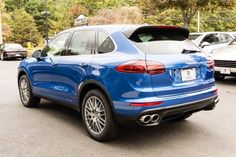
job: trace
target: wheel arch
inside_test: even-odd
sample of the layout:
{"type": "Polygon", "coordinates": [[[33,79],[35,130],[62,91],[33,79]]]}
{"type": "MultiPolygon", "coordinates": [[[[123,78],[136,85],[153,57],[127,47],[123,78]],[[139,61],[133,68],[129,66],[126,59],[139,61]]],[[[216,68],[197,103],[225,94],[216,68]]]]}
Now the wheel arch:
{"type": "Polygon", "coordinates": [[[19,82],[19,81],[21,77],[21,76],[26,75],[29,80],[31,86],[32,86],[31,83],[30,76],[29,78],[28,74],[25,69],[21,69],[18,71],[17,82],[18,84],[19,82]]]}
{"type": "Polygon", "coordinates": [[[100,82],[93,80],[90,80],[86,81],[79,87],[78,92],[79,100],[79,104],[78,108],[81,112],[82,103],[85,96],[88,91],[93,89],[97,89],[101,91],[107,99],[109,101],[112,112],[115,113],[115,109],[113,104],[111,96],[108,91],[100,82]]]}

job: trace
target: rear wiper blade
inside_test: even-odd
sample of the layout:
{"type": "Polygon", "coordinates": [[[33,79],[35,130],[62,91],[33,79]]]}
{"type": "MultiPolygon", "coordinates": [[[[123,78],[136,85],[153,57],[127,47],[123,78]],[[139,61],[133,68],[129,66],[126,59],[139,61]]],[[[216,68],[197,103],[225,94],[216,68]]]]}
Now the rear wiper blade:
{"type": "Polygon", "coordinates": [[[184,54],[197,53],[202,51],[196,50],[189,50],[183,49],[181,53],[184,54]]]}

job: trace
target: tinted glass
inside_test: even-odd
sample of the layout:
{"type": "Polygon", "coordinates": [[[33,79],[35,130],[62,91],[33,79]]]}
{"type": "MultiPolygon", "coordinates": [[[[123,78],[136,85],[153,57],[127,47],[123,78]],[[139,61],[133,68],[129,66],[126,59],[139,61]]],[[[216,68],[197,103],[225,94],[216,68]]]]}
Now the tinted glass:
{"type": "Polygon", "coordinates": [[[202,45],[203,42],[207,42],[211,45],[212,45],[218,42],[218,37],[217,39],[216,34],[209,34],[205,36],[201,43],[202,45]]]}
{"type": "Polygon", "coordinates": [[[78,31],[74,32],[73,36],[70,43],[68,53],[67,51],[67,55],[87,55],[92,53],[94,43],[95,39],[95,32],[93,31],[87,30],[83,30],[85,31],[78,31]]]}
{"type": "Polygon", "coordinates": [[[158,41],[144,42],[140,43],[134,42],[135,45],[143,52],[149,54],[175,54],[182,53],[184,49],[185,50],[196,51],[200,51],[198,47],[195,46],[192,42],[188,40],[182,41],[164,40],[162,41],[158,41]]]}
{"type": "Polygon", "coordinates": [[[98,40],[98,49],[97,51],[99,54],[111,52],[115,49],[115,46],[112,40],[105,32],[99,31],[98,40]]]}
{"type": "Polygon", "coordinates": [[[44,55],[42,56],[57,56],[61,55],[61,52],[64,51],[66,42],[70,34],[71,33],[64,33],[60,35],[59,35],[52,40],[43,50],[42,54],[44,55]]]}
{"type": "Polygon", "coordinates": [[[196,51],[200,51],[191,41],[186,38],[189,38],[185,35],[188,34],[182,30],[176,29],[162,29],[158,30],[148,29],[144,29],[140,31],[136,31],[130,38],[137,47],[138,48],[143,52],[149,54],[167,54],[182,53],[184,49],[185,50],[196,51]]]}

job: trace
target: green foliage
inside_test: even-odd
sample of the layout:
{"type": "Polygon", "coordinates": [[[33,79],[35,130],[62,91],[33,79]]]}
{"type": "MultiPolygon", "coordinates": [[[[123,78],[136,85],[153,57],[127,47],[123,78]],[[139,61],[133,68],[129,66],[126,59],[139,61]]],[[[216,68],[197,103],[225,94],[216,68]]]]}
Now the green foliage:
{"type": "Polygon", "coordinates": [[[236,20],[235,14],[236,16],[235,0],[95,0],[97,1],[85,0],[5,0],[5,5],[0,4],[4,11],[2,15],[3,21],[4,40],[7,41],[11,40],[14,42],[25,43],[30,40],[36,44],[41,36],[46,37],[46,17],[40,13],[46,10],[46,1],[47,1],[47,8],[50,13],[49,20],[49,36],[53,36],[57,33],[67,28],[73,27],[75,18],[82,14],[89,18],[89,24],[101,24],[124,23],[147,23],[161,25],[177,25],[189,27],[190,31],[197,31],[197,11],[200,10],[201,14],[201,31],[231,31],[235,30],[236,20]]]}
{"type": "Polygon", "coordinates": [[[29,14],[23,9],[16,9],[13,13],[11,23],[12,35],[10,39],[11,41],[22,44],[22,45],[26,46],[29,41],[35,45],[39,44],[38,43],[40,38],[40,36],[35,25],[33,17],[29,14]]]}
{"type": "Polygon", "coordinates": [[[109,9],[104,9],[98,12],[97,16],[90,18],[90,20],[89,24],[94,24],[92,25],[101,24],[138,24],[142,23],[143,19],[143,17],[141,11],[138,7],[132,6],[134,7],[125,6],[125,7],[109,9]]]}
{"type": "Polygon", "coordinates": [[[29,0],[6,0],[5,3],[5,7],[8,12],[11,12],[15,10],[15,9],[19,9],[24,7],[25,5],[29,0]]]}
{"type": "Polygon", "coordinates": [[[45,17],[40,13],[43,12],[45,9],[45,4],[38,0],[29,0],[25,5],[25,11],[33,16],[37,29],[41,35],[45,38],[46,36],[45,21],[45,17]]]}

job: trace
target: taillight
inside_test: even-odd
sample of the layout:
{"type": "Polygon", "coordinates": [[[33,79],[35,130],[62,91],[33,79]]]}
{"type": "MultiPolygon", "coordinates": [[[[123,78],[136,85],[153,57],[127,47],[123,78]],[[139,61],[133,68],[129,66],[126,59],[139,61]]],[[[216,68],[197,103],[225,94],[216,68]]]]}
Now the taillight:
{"type": "Polygon", "coordinates": [[[165,73],[166,70],[164,65],[160,63],[152,61],[139,60],[137,61],[129,61],[118,66],[116,68],[117,71],[127,73],[147,73],[151,75],[160,74],[165,73]]]}
{"type": "Polygon", "coordinates": [[[215,94],[218,94],[218,89],[216,89],[212,92],[215,94]]]}
{"type": "Polygon", "coordinates": [[[208,60],[207,63],[209,69],[213,69],[214,67],[214,63],[215,65],[214,60],[208,60]]]}
{"type": "Polygon", "coordinates": [[[158,106],[162,104],[163,102],[164,101],[159,101],[157,102],[152,102],[138,103],[132,103],[128,105],[130,106],[139,107],[143,107],[154,106],[158,106]]]}

